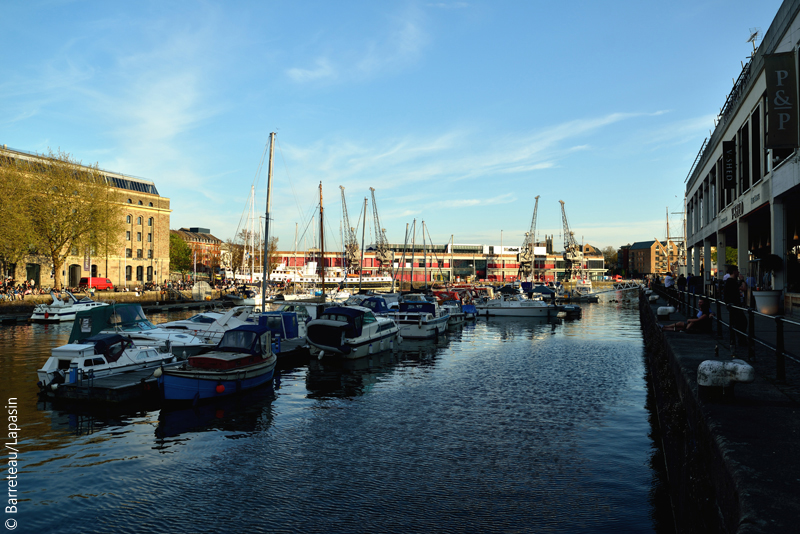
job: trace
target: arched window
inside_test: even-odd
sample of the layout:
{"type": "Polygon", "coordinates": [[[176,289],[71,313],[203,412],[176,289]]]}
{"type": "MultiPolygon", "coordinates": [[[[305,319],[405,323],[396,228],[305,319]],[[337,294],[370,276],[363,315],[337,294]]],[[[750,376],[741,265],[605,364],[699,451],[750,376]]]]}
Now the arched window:
{"type": "Polygon", "coordinates": [[[143,268],[142,266],[138,266],[136,269],[136,280],[139,281],[143,281],[143,268]]]}
{"type": "Polygon", "coordinates": [[[130,266],[126,266],[125,271],[125,276],[127,281],[131,281],[132,271],[132,267],[130,266]]]}
{"type": "Polygon", "coordinates": [[[153,268],[150,266],[148,266],[147,269],[147,280],[148,282],[152,282],[153,278],[153,268]]]}
{"type": "Polygon", "coordinates": [[[148,220],[148,226],[153,226],[153,222],[154,220],[151,216],[148,220]]]}
{"type": "Polygon", "coordinates": [[[143,203],[140,199],[138,202],[139,205],[143,205],[143,203]]]}
{"type": "Polygon", "coordinates": [[[128,198],[130,199],[127,199],[127,203],[132,204],[132,199],[128,198]]]}
{"type": "Polygon", "coordinates": [[[132,219],[131,216],[132,215],[127,215],[126,219],[126,223],[129,224],[130,224],[132,219]]]}
{"type": "Polygon", "coordinates": [[[142,223],[142,218],[140,215],[137,219],[137,225],[141,225],[142,223]]]}
{"type": "Polygon", "coordinates": [[[153,203],[151,201],[149,204],[149,207],[153,207],[153,203]]]}

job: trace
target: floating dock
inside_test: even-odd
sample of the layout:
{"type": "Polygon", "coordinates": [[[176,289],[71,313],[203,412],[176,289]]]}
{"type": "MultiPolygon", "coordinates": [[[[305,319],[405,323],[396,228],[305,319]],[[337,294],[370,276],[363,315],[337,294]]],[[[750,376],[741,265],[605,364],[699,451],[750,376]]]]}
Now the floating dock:
{"type": "MultiPolygon", "coordinates": [[[[59,384],[56,391],[46,390],[46,396],[51,399],[71,401],[83,401],[113,403],[117,404],[129,402],[152,400],[157,400],[159,395],[157,380],[153,373],[157,368],[149,368],[96,378],[90,378],[84,377],[76,382],[59,384]]],[[[162,366],[166,368],[180,365],[184,362],[176,362],[162,366]]]]}

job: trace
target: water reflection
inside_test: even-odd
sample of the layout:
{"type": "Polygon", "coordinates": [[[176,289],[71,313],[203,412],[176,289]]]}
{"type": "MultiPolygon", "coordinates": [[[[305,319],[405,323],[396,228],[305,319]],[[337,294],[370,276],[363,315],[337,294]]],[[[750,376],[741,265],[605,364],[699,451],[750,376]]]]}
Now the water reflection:
{"type": "Polygon", "coordinates": [[[515,531],[661,531],[665,494],[646,409],[642,360],[643,346],[635,302],[610,301],[585,306],[582,320],[549,322],[522,318],[482,318],[433,341],[404,341],[397,350],[354,361],[334,362],[305,357],[277,371],[272,386],[197,406],[114,411],[64,407],[36,402],[35,371],[69,329],[18,327],[0,330],[6,371],[0,382],[13,387],[25,414],[25,500],[19,518],[32,531],[99,532],[134,530],[143,532],[280,531],[310,532],[515,531]]]}
{"type": "Polygon", "coordinates": [[[273,402],[276,397],[272,384],[266,386],[246,391],[238,395],[224,397],[194,406],[174,406],[161,408],[155,433],[158,449],[162,452],[169,448],[172,442],[169,438],[174,438],[185,434],[214,431],[225,431],[225,438],[236,439],[257,432],[263,431],[271,425],[274,418],[273,402]]]}

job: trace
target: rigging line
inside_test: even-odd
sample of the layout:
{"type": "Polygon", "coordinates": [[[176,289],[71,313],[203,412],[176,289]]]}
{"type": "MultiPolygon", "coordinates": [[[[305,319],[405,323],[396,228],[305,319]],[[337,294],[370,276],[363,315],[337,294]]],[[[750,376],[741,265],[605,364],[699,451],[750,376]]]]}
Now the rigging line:
{"type": "MultiPolygon", "coordinates": [[[[302,234],[298,237],[298,241],[302,241],[306,236],[310,229],[311,224],[314,222],[314,218],[308,218],[306,225],[303,230],[302,234]]],[[[317,213],[318,211],[318,205],[317,207],[317,213]]]]}
{"type": "Polygon", "coordinates": [[[277,146],[283,162],[287,177],[298,212],[301,218],[304,216],[303,212],[300,206],[299,200],[297,194],[295,190],[293,181],[289,173],[288,166],[286,163],[284,153],[283,155],[281,144],[279,140],[278,141],[276,135],[276,140],[277,146]]]}
{"type": "MultiPolygon", "coordinates": [[[[443,273],[441,267],[442,262],[439,260],[438,256],[433,248],[431,249],[432,253],[437,262],[439,272],[442,274],[442,279],[443,277],[443,273]]],[[[432,246],[433,246],[433,241],[429,231],[429,228],[426,228],[427,234],[432,246]]],[[[446,247],[445,250],[446,252],[446,247]]]]}

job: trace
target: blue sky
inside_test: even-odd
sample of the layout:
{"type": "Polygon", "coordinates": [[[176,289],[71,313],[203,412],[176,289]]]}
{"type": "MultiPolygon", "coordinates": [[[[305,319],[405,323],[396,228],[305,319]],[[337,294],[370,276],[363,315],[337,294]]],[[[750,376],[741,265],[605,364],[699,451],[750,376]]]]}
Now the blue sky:
{"type": "MultiPolygon", "coordinates": [[[[665,237],[666,213],[683,210],[684,179],[753,45],[747,42],[752,27],[766,32],[781,4],[778,0],[644,2],[640,1],[244,2],[79,2],[56,1],[5,2],[0,26],[3,72],[0,82],[0,144],[34,153],[60,148],[84,163],[154,181],[161,194],[171,199],[171,227],[206,226],[220,239],[232,238],[241,222],[270,131],[277,132],[273,183],[272,234],[279,236],[279,249],[293,248],[296,224],[310,245],[309,219],[318,201],[318,183],[323,182],[327,248],[339,247],[340,185],[345,187],[351,225],[356,222],[370,187],[374,187],[381,221],[390,242],[403,242],[406,223],[425,221],[433,241],[519,245],[530,227],[535,195],[540,195],[536,237],[552,233],[561,248],[561,199],[576,238],[600,247],[665,237]]],[[[257,211],[265,210],[266,164],[258,178],[257,211]]],[[[370,213],[366,240],[372,235],[370,213]]]]}

